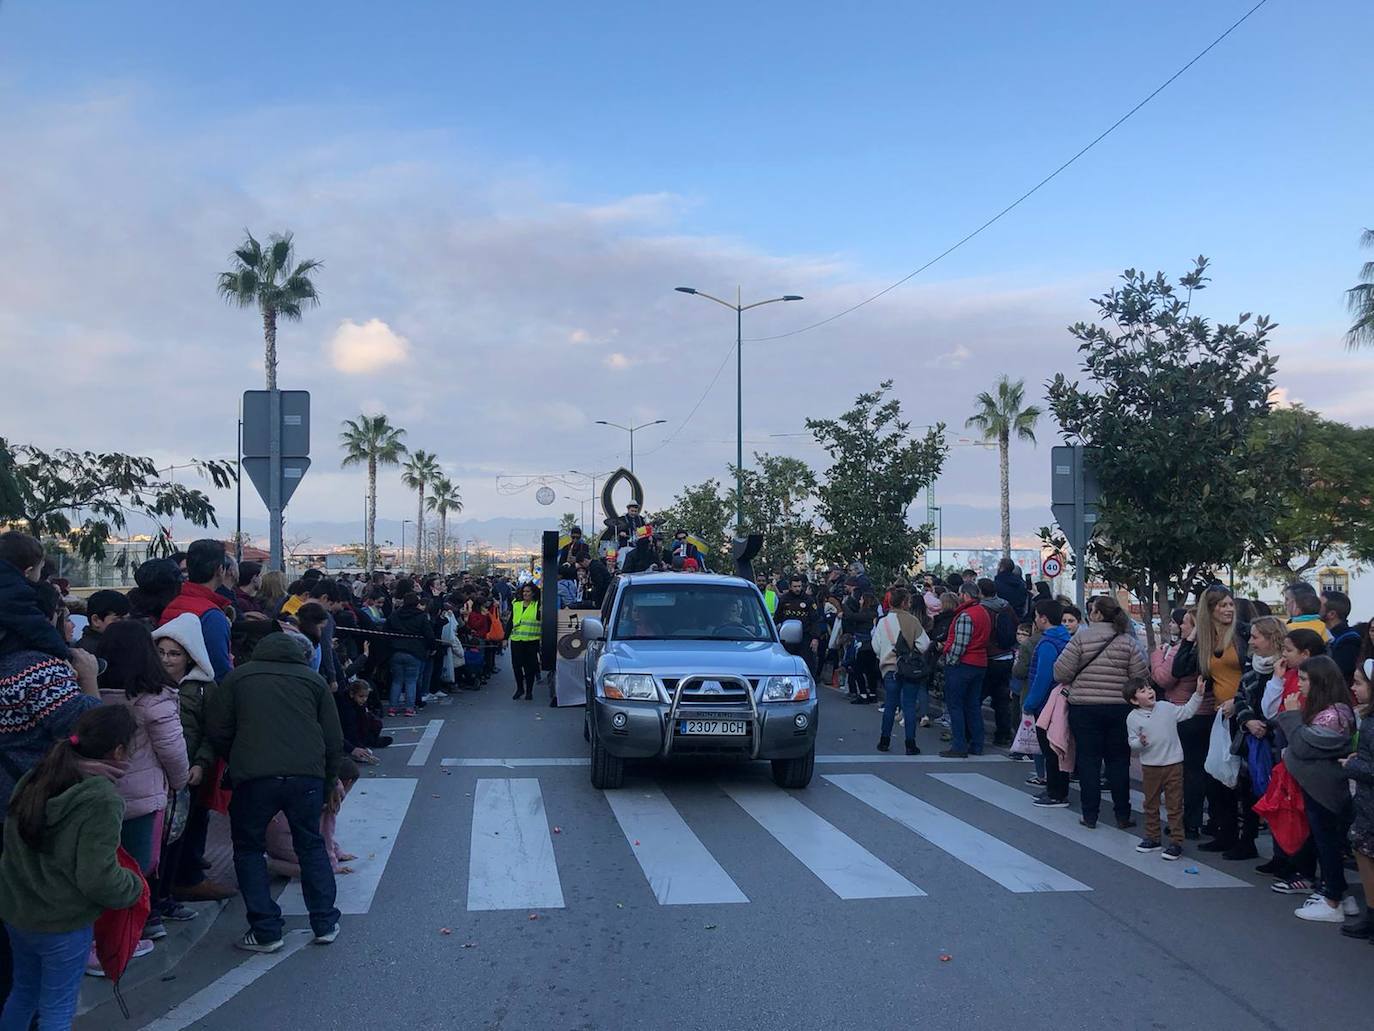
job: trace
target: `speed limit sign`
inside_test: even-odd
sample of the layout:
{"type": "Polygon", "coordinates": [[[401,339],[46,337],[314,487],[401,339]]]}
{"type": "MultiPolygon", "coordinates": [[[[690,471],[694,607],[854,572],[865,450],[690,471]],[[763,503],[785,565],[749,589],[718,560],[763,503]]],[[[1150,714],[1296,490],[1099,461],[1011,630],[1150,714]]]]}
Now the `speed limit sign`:
{"type": "Polygon", "coordinates": [[[1064,557],[1058,553],[1054,553],[1047,557],[1042,564],[1042,572],[1048,578],[1052,579],[1057,577],[1063,572],[1064,566],[1064,557]]]}

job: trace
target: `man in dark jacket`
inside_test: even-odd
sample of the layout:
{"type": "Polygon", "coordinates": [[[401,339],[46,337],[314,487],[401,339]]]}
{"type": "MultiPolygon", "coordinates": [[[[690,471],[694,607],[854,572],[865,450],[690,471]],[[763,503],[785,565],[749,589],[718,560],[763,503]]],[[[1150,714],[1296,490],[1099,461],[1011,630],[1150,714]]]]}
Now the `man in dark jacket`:
{"type": "Polygon", "coordinates": [[[188,581],[180,585],[180,591],[162,611],[157,625],[162,625],[184,612],[190,612],[200,620],[203,637],[216,680],[222,680],[232,668],[230,645],[231,605],[218,591],[223,584],[229,560],[222,541],[203,539],[192,542],[188,549],[186,561],[188,581]]]}
{"type": "Polygon", "coordinates": [[[1349,596],[1341,591],[1328,590],[1321,592],[1321,619],[1329,631],[1328,653],[1338,665],[1348,685],[1353,685],[1355,669],[1362,645],[1361,634],[1350,627],[1348,621],[1352,606],[1349,596]]]}
{"type": "Polygon", "coordinates": [[[317,944],[330,944],[338,935],[339,910],[335,907],[336,883],[319,825],[323,808],[333,798],[343,741],[336,705],[323,678],[309,668],[307,654],[298,641],[284,633],[272,633],[257,645],[249,662],[232,671],[207,699],[207,733],[218,754],[226,756],[234,779],[230,815],[236,877],[246,905],[250,929],[236,944],[249,952],[275,952],[282,947],[282,913],[271,895],[265,855],[267,825],[278,812],[285,813],[301,868],[302,890],[317,944]]]}
{"type": "Polygon", "coordinates": [[[824,620],[816,603],[808,592],[806,578],[800,573],[791,576],[788,582],[788,589],[779,598],[774,619],[779,629],[787,620],[795,620],[801,623],[803,631],[802,643],[796,645],[786,645],[786,650],[804,659],[814,676],[818,670],[820,642],[824,633],[824,620]]]}
{"type": "Polygon", "coordinates": [[[994,582],[996,586],[996,595],[1006,601],[1010,606],[1018,622],[1028,614],[1028,593],[1024,579],[1017,570],[1013,561],[1008,557],[1003,557],[999,562],[994,582]]]}

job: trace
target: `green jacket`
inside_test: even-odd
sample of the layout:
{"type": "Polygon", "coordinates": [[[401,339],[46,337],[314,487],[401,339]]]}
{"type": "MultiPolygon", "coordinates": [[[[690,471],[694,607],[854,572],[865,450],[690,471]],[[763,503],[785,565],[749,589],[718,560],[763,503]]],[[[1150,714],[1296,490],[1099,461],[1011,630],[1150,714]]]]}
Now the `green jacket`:
{"type": "Polygon", "coordinates": [[[234,669],[205,699],[205,731],[217,754],[227,757],[230,778],[235,784],[272,776],[322,777],[330,785],[335,780],[344,745],[337,709],[325,679],[310,669],[299,643],[284,633],[273,633],[264,638],[256,647],[249,662],[234,669]]]}
{"type": "Polygon", "coordinates": [[[217,687],[214,683],[188,679],[184,679],[179,686],[179,715],[187,748],[189,761],[192,766],[199,765],[208,778],[214,767],[215,751],[205,731],[206,698],[217,687]]]}
{"type": "MultiPolygon", "coordinates": [[[[17,819],[8,819],[4,827],[4,846],[0,861],[0,920],[32,933],[66,933],[91,925],[104,909],[124,909],[138,900],[143,889],[143,878],[118,864],[115,853],[120,843],[124,804],[114,785],[102,776],[90,776],[48,801],[46,808],[47,818],[42,850],[34,851],[20,836],[17,819]]],[[[25,784],[32,774],[26,774],[18,784],[25,784]]]]}

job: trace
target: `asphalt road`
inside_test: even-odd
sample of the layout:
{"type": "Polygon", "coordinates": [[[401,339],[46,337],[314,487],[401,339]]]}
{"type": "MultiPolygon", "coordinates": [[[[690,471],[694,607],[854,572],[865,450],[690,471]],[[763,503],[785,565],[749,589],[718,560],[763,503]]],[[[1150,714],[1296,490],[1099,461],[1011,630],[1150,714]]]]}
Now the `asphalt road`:
{"type": "Polygon", "coordinates": [[[1076,812],[1026,810],[1028,763],[929,760],[939,746],[934,729],[919,732],[924,761],[872,761],[877,713],[824,691],[820,753],[849,758],[820,764],[809,789],[789,793],[773,787],[764,764],[637,768],[614,802],[589,784],[580,708],[551,710],[543,702],[513,702],[508,674],[486,689],[428,708],[396,735],[401,742],[344,805],[339,840],[361,858],[339,889],[348,902],[339,941],[321,948],[289,934],[290,947],[273,957],[251,958],[230,945],[244,929],[241,907],[232,904],[169,975],[128,988],[129,1022],[108,1002],[77,1021],[79,1031],[277,1028],[305,1031],[362,1028],[584,1029],[815,1028],[1218,1029],[1367,1026],[1369,946],[1292,916],[1301,899],[1271,893],[1253,865],[1193,856],[1174,864],[1132,852],[1133,839],[1103,823],[1095,833],[1076,829],[1076,812]],[[443,765],[444,759],[572,760],[562,765],[443,765]]]}

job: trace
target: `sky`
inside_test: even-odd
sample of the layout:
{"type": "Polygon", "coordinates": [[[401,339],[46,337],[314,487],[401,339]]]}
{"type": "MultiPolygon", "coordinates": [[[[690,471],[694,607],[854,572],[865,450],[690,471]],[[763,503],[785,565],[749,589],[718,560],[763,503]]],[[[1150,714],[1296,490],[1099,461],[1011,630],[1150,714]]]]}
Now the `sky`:
{"type": "MultiPolygon", "coordinates": [[[[667,421],[636,435],[636,466],[652,507],[734,459],[735,388],[731,355],[734,315],[673,287],[758,299],[796,292],[806,299],[745,314],[745,448],[824,460],[802,431],[804,418],[837,416],[857,394],[889,378],[913,425],[945,421],[957,442],[976,395],[1005,372],[1039,398],[1052,374],[1076,368],[1069,324],[1094,317],[1093,303],[1128,266],[1180,274],[1198,253],[1211,258],[1213,282],[1194,309],[1226,322],[1245,310],[1272,316],[1282,395],[1358,425],[1374,424],[1374,355],[1345,352],[1343,291],[1357,280],[1374,160],[1365,65],[1374,9],[1361,0],[1273,0],[1124,125],[1011,214],[907,284],[827,326],[774,340],[876,294],[986,221],[1140,101],[1252,6],[1253,0],[946,4],[904,3],[495,4],[308,2],[223,5],[7,0],[0,4],[0,356],[27,381],[8,397],[1,435],[41,445],[144,453],[165,464],[233,456],[239,394],[263,386],[260,321],[218,300],[214,281],[245,232],[294,231],[301,256],[321,259],[321,306],[279,332],[281,386],[313,392],[312,467],[287,510],[292,520],[362,520],[363,474],[338,468],[337,426],[362,411],[384,411],[459,482],[470,518],[533,517],[576,508],[573,476],[549,511],[519,477],[612,469],[628,461],[627,435],[595,423],[667,421]]],[[[996,453],[956,446],[938,485],[947,544],[996,533],[996,453]]],[[[1014,532],[1023,537],[1048,520],[1048,448],[1059,436],[1046,415],[1036,445],[1012,449],[1014,532]]],[[[378,508],[396,520],[415,510],[397,475],[384,473],[378,508]]],[[[257,496],[245,490],[245,514],[262,517],[257,496]]],[[[212,495],[231,521],[232,496],[212,495]]]]}

